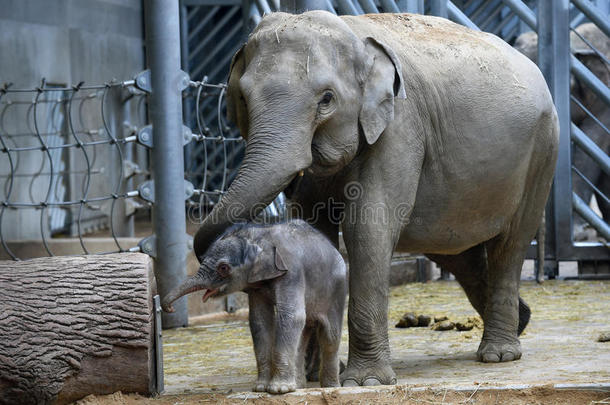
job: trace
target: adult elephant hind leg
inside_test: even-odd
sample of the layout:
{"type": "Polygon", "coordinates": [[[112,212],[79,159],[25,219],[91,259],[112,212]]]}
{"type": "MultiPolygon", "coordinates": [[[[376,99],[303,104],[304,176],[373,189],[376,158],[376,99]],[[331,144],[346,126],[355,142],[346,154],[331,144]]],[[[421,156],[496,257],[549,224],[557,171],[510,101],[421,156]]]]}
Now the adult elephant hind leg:
{"type": "Polygon", "coordinates": [[[428,255],[426,256],[443,268],[451,272],[464,290],[470,302],[478,313],[483,317],[486,301],[486,284],[487,260],[484,244],[480,244],[469,249],[457,255],[428,255]]]}
{"type": "MultiPolygon", "coordinates": [[[[477,353],[478,359],[483,362],[505,362],[519,359],[521,355],[521,347],[518,337],[528,322],[530,313],[529,308],[519,296],[519,288],[521,272],[527,249],[539,226],[539,220],[544,210],[550,180],[541,184],[530,184],[520,206],[507,229],[499,235],[485,243],[488,267],[487,275],[486,304],[483,315],[484,325],[484,334],[477,353]]],[[[541,182],[551,177],[552,169],[544,172],[541,182]]],[[[541,177],[531,176],[535,179],[541,177]]]]}
{"type": "Polygon", "coordinates": [[[523,241],[513,241],[514,235],[500,235],[487,243],[489,271],[487,277],[486,304],[483,316],[484,324],[484,334],[477,353],[478,360],[484,362],[502,362],[516,360],[521,357],[521,347],[518,339],[519,321],[519,299],[518,292],[521,269],[525,256],[523,241]]]}
{"type": "Polygon", "coordinates": [[[529,309],[519,297],[519,287],[521,272],[527,250],[539,227],[549,193],[556,164],[559,139],[559,126],[556,114],[550,106],[547,112],[542,113],[537,124],[532,133],[532,143],[533,147],[529,156],[529,163],[519,199],[519,204],[506,227],[495,237],[485,243],[488,264],[486,304],[483,317],[484,323],[484,334],[477,353],[478,360],[485,362],[502,362],[516,360],[521,357],[521,348],[518,336],[529,318],[529,309]]]}
{"type": "MultiPolygon", "coordinates": [[[[478,313],[483,318],[487,301],[487,255],[485,244],[479,244],[457,255],[426,255],[432,260],[452,273],[465,292],[470,302],[478,313]]],[[[528,305],[519,296],[519,321],[518,334],[520,335],[527,325],[530,318],[530,310],[528,305]]]]}

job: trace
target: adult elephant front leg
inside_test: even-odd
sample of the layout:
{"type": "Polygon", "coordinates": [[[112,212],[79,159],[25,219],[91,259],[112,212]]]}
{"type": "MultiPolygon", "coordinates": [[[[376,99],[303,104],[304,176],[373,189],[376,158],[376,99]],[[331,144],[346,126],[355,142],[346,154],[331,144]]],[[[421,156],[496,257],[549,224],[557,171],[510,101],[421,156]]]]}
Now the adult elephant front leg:
{"type": "MultiPolygon", "coordinates": [[[[349,258],[350,267],[349,274],[349,301],[348,314],[349,348],[348,364],[341,376],[342,385],[347,386],[364,385],[395,384],[396,378],[391,366],[387,316],[388,302],[390,261],[400,225],[392,214],[392,204],[388,204],[382,199],[375,199],[370,197],[385,195],[371,190],[364,187],[364,198],[347,202],[346,216],[343,222],[343,234],[349,258]]],[[[350,190],[346,190],[346,197],[350,197],[350,190]]]]}
{"type": "Polygon", "coordinates": [[[360,222],[343,225],[343,233],[349,258],[349,292],[348,315],[349,349],[348,364],[341,376],[342,386],[396,384],[396,379],[390,363],[387,314],[390,261],[393,247],[391,235],[387,226],[360,222]]]}

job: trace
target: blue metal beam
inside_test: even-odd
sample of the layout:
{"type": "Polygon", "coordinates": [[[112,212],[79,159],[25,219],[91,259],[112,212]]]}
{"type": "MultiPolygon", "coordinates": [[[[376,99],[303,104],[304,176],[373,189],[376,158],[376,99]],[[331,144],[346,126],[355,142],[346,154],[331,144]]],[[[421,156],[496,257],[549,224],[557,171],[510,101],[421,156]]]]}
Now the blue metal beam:
{"type": "Polygon", "coordinates": [[[610,226],[601,218],[576,194],[572,192],[572,202],[574,210],[590,224],[594,228],[607,240],[610,240],[610,226]]]}
{"type": "Polygon", "coordinates": [[[553,1],[539,1],[538,6],[538,64],[545,77],[552,95],[559,119],[560,135],[558,157],[552,193],[555,256],[563,256],[570,255],[573,249],[572,240],[572,232],[565,232],[572,229],[572,201],[569,197],[572,191],[570,116],[570,65],[569,6],[569,0],[555,0],[553,1]]]}
{"type": "Polygon", "coordinates": [[[520,0],[503,0],[503,2],[519,16],[532,30],[537,31],[537,19],[535,13],[525,4],[520,0]]]}
{"type": "Polygon", "coordinates": [[[448,18],[448,0],[429,0],[430,6],[430,14],[436,16],[442,17],[444,18],[448,18]]]}
{"type": "Polygon", "coordinates": [[[598,96],[610,107],[610,89],[599,79],[583,64],[573,55],[570,55],[571,69],[572,73],[585,84],[598,96]]]}
{"type": "Polygon", "coordinates": [[[591,1],[587,0],[572,0],[572,4],[573,3],[601,30],[608,36],[610,37],[610,22],[607,15],[604,15],[591,1]]]}
{"type": "Polygon", "coordinates": [[[380,3],[383,8],[384,12],[393,13],[400,13],[400,11],[395,1],[391,0],[380,0],[380,3]]]}
{"type": "Polygon", "coordinates": [[[337,0],[337,2],[340,14],[353,15],[358,15],[360,14],[354,6],[352,2],[349,0],[337,0]]]}
{"type": "Polygon", "coordinates": [[[573,123],[571,123],[571,138],[578,147],[579,147],[593,159],[607,175],[610,175],[610,159],[604,150],[598,147],[596,143],[589,138],[584,132],[573,123]]]}
{"type": "Polygon", "coordinates": [[[474,30],[480,31],[480,29],[451,1],[449,0],[447,4],[448,17],[453,21],[463,25],[474,30]]]}
{"type": "Polygon", "coordinates": [[[379,11],[372,0],[357,0],[363,9],[365,13],[375,14],[380,12],[379,11]]]}

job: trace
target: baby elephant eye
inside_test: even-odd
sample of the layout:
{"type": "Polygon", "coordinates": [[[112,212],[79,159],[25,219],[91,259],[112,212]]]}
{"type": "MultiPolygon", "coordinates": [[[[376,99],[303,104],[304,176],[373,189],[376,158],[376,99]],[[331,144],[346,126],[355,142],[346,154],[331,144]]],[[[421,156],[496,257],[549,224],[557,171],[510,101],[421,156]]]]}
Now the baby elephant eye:
{"type": "Polygon", "coordinates": [[[230,270],[230,266],[226,263],[220,263],[217,267],[217,271],[221,277],[227,277],[229,274],[230,270]]]}
{"type": "Polygon", "coordinates": [[[333,96],[332,92],[328,91],[326,92],[325,92],[320,102],[320,104],[326,104],[330,103],[333,97],[333,96]]]}

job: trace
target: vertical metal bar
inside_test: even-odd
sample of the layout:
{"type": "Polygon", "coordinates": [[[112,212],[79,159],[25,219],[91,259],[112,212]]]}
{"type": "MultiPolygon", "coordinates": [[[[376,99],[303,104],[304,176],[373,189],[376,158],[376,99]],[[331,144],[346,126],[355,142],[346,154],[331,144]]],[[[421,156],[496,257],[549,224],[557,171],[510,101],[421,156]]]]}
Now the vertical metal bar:
{"type": "Polygon", "coordinates": [[[554,234],[556,254],[557,259],[570,257],[572,250],[572,208],[571,157],[570,122],[570,59],[569,16],[569,0],[558,0],[554,1],[538,1],[538,54],[539,66],[546,79],[552,94],[559,118],[560,130],[560,138],[558,159],[552,193],[554,234]]]}
{"type": "Polygon", "coordinates": [[[161,394],[164,390],[164,380],[163,357],[162,332],[162,326],[161,313],[162,315],[161,300],[158,294],[153,297],[154,325],[155,367],[156,393],[161,394]]]}
{"type": "Polygon", "coordinates": [[[282,12],[295,13],[296,13],[296,0],[280,0],[280,9],[282,12]]]}
{"type": "Polygon", "coordinates": [[[423,0],[406,0],[405,3],[406,8],[406,12],[411,13],[419,13],[419,14],[423,13],[424,8],[423,5],[423,0]]]}
{"type": "Polygon", "coordinates": [[[250,20],[251,6],[251,1],[249,0],[242,0],[242,12],[243,30],[242,28],[243,40],[244,40],[250,32],[252,27],[251,26],[250,20]]]}
{"type": "MultiPolygon", "coordinates": [[[[188,15],[187,8],[182,0],[180,2],[180,32],[181,66],[183,71],[190,72],[189,66],[188,37],[188,15]]],[[[192,103],[192,96],[185,99],[183,107],[183,116],[187,126],[192,127],[192,121],[191,112],[193,108],[192,103]]],[[[192,143],[188,143],[184,148],[183,154],[184,152],[185,171],[188,168],[191,161],[191,156],[193,147],[192,143]]]]}
{"type": "Polygon", "coordinates": [[[396,2],[392,0],[380,0],[380,3],[383,8],[384,13],[399,13],[400,11],[398,7],[396,2]]]}
{"type": "MultiPolygon", "coordinates": [[[[163,296],[186,279],[186,256],[187,248],[186,239],[184,174],[182,120],[182,77],[180,69],[180,39],[179,2],[163,0],[146,0],[145,10],[147,62],[151,72],[151,88],[150,113],[153,129],[152,171],[155,184],[155,203],[153,207],[153,225],[156,238],[156,246],[155,273],[159,294],[163,296]]],[[[175,305],[176,313],[162,313],[163,328],[186,326],[188,321],[186,298],[182,297],[175,305]]]]}
{"type": "Polygon", "coordinates": [[[283,11],[292,13],[296,14],[311,10],[324,10],[329,11],[329,2],[326,0],[280,0],[280,9],[283,11]]]}
{"type": "Polygon", "coordinates": [[[447,0],[429,0],[430,6],[430,14],[436,16],[442,17],[444,18],[448,18],[447,0]]]}
{"type": "Polygon", "coordinates": [[[379,13],[379,11],[376,6],[373,0],[358,0],[359,3],[363,9],[367,14],[372,14],[379,13]]]}
{"type": "MultiPolygon", "coordinates": [[[[120,234],[117,230],[117,236],[133,237],[135,234],[135,226],[134,215],[127,216],[126,214],[128,201],[124,199],[117,202],[121,208],[117,214],[118,221],[116,222],[121,224],[122,230],[120,234]]],[[[126,123],[130,122],[131,114],[131,104],[129,94],[127,91],[121,91],[119,100],[121,108],[121,118],[118,125],[116,134],[122,134],[125,130],[126,123]]],[[[125,162],[133,162],[133,149],[135,145],[132,143],[126,143],[123,147],[123,161],[119,163],[125,166],[125,162]]],[[[122,187],[119,193],[123,194],[130,190],[133,190],[133,181],[132,176],[129,178],[124,178],[122,187]]],[[[125,170],[123,170],[123,176],[125,176],[125,170]]],[[[124,134],[121,138],[125,138],[124,134]]]]}
{"type": "Polygon", "coordinates": [[[416,281],[424,283],[428,281],[426,265],[427,259],[424,257],[417,257],[416,260],[417,273],[416,274],[416,281]]]}
{"type": "MultiPolygon", "coordinates": [[[[359,12],[351,1],[352,0],[337,0],[338,8],[340,13],[343,14],[353,15],[357,15],[361,14],[359,12]]],[[[402,1],[404,0],[398,0],[400,1],[398,2],[402,1]]]]}

